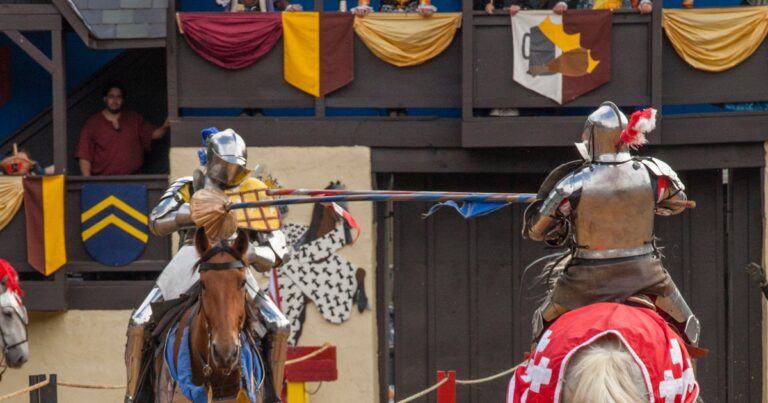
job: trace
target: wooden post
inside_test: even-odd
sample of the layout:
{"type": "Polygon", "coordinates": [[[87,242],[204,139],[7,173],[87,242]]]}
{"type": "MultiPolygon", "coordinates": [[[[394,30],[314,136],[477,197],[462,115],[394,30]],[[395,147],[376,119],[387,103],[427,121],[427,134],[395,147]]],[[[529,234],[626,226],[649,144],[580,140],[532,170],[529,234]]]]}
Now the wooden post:
{"type": "Polygon", "coordinates": [[[65,75],[65,62],[63,38],[63,29],[51,30],[53,71],[52,74],[52,84],[53,90],[52,105],[53,127],[53,151],[55,170],[56,173],[61,174],[66,173],[68,163],[67,120],[66,112],[67,102],[65,75]]]}
{"type": "Polygon", "coordinates": [[[456,403],[456,375],[455,371],[437,371],[437,382],[441,381],[447,377],[448,381],[442,385],[437,389],[437,403],[456,403]]]}
{"type": "MultiPolygon", "coordinates": [[[[57,376],[54,374],[50,374],[49,377],[50,383],[44,387],[31,392],[30,393],[30,403],[57,403],[57,376]]],[[[45,380],[46,376],[43,374],[38,375],[29,375],[29,385],[31,386],[45,380]]]]}

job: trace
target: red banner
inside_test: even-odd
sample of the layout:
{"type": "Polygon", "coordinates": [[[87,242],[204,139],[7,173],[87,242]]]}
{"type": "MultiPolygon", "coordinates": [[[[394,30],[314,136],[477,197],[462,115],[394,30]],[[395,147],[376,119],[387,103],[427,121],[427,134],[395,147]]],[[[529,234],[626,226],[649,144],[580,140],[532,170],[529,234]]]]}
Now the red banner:
{"type": "Polygon", "coordinates": [[[204,59],[222,68],[233,70],[245,68],[258,61],[272,49],[282,36],[282,21],[280,13],[197,13],[177,13],[177,21],[180,31],[184,36],[187,43],[194,51],[204,59]]]}

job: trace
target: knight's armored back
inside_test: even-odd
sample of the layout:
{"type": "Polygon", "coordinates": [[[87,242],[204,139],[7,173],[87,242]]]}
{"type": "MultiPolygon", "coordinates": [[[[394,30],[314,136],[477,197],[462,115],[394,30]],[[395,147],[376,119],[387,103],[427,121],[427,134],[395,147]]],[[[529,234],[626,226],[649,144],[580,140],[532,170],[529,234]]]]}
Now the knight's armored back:
{"type": "Polygon", "coordinates": [[[650,252],[652,248],[654,213],[654,197],[649,174],[641,164],[631,160],[620,164],[594,164],[584,172],[581,192],[574,216],[576,242],[579,247],[577,256],[585,258],[611,258],[640,255],[650,252]]]}

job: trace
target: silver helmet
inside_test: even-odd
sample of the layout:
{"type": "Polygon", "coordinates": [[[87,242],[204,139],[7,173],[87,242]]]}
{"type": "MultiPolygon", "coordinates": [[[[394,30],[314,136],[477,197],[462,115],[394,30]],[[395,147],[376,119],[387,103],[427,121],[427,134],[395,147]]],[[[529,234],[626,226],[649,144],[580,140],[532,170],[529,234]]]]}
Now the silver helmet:
{"type": "Polygon", "coordinates": [[[206,176],[218,183],[225,186],[234,186],[240,184],[244,179],[250,175],[251,171],[246,168],[247,160],[247,151],[245,142],[233,129],[225,129],[207,137],[206,142],[206,155],[207,159],[206,170],[206,176]]]}
{"type": "Polygon", "coordinates": [[[626,127],[628,122],[627,118],[613,102],[603,102],[598,109],[588,116],[582,135],[582,143],[577,143],[577,147],[585,159],[590,160],[600,160],[602,156],[610,154],[612,155],[622,152],[628,151],[628,147],[619,140],[622,132],[626,127]]]}

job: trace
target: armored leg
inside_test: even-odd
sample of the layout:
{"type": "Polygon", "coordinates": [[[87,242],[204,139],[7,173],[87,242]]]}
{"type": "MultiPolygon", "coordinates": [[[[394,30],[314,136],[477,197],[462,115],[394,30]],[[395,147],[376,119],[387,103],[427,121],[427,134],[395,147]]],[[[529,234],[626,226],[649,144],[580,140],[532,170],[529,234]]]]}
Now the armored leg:
{"type": "Polygon", "coordinates": [[[155,287],[131,316],[128,327],[125,354],[126,374],[127,378],[126,383],[126,391],[124,401],[127,403],[133,402],[138,391],[138,387],[141,382],[141,370],[143,359],[143,354],[146,342],[146,325],[152,313],[150,304],[161,300],[161,294],[159,288],[155,287]]]}
{"type": "Polygon", "coordinates": [[[126,381],[126,389],[124,401],[127,403],[133,402],[136,397],[139,381],[143,356],[143,352],[145,341],[145,332],[146,324],[135,325],[131,324],[128,328],[127,333],[127,339],[125,353],[125,360],[127,380],[126,381]]]}
{"type": "Polygon", "coordinates": [[[676,322],[675,324],[687,339],[687,342],[695,346],[698,344],[700,333],[700,325],[699,321],[693,313],[681,294],[676,287],[673,292],[666,296],[662,297],[660,296],[656,298],[655,303],[656,307],[661,311],[665,313],[676,322]]]}
{"type": "Polygon", "coordinates": [[[265,338],[269,346],[267,357],[272,374],[272,380],[275,391],[277,397],[281,396],[284,374],[284,369],[288,345],[287,341],[290,334],[290,323],[274,303],[260,290],[253,294],[251,302],[252,306],[260,315],[267,334],[265,338]]]}

